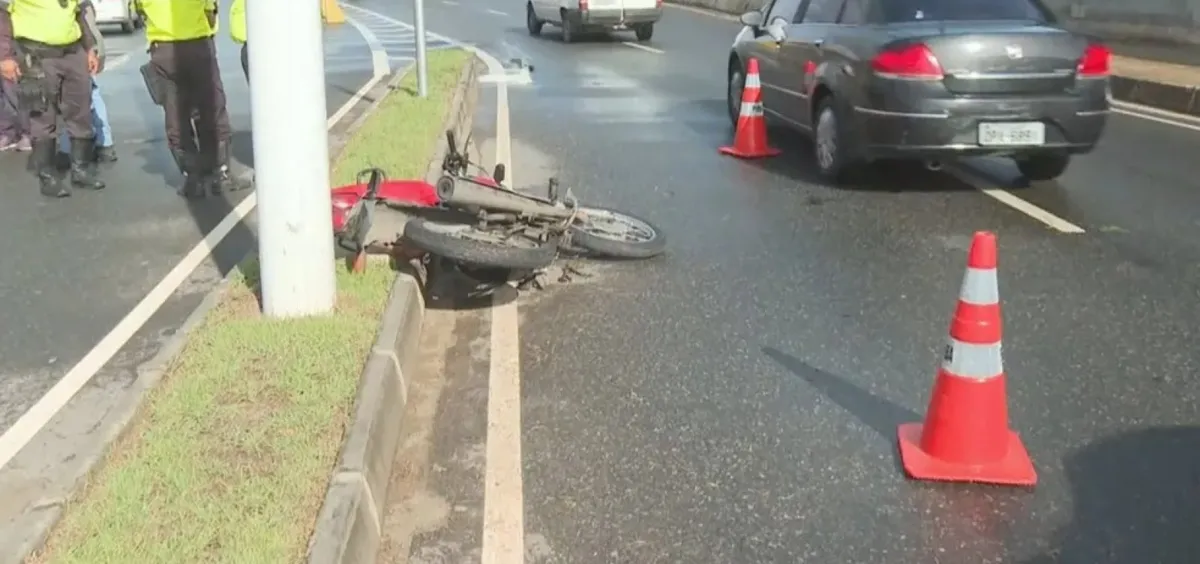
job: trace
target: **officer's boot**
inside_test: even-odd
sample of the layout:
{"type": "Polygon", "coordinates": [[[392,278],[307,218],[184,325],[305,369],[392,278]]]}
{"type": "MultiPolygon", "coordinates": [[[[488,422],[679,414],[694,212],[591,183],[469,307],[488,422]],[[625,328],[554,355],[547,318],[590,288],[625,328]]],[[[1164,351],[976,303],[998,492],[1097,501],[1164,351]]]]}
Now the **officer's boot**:
{"type": "Polygon", "coordinates": [[[250,171],[238,170],[242,167],[235,168],[231,153],[231,147],[229,141],[220,141],[217,146],[216,167],[214,177],[216,185],[215,189],[222,192],[234,192],[251,187],[253,181],[247,177],[250,171]]]}
{"type": "Polygon", "coordinates": [[[172,156],[184,179],[184,184],[179,193],[187,198],[202,198],[208,196],[208,183],[198,161],[196,154],[187,152],[182,149],[171,149],[172,156]]]}
{"type": "Polygon", "coordinates": [[[55,139],[37,139],[33,141],[30,157],[30,164],[39,181],[41,194],[47,197],[56,198],[63,198],[71,195],[68,185],[60,180],[58,176],[58,171],[55,166],[57,157],[57,143],[55,139]]]}
{"type": "Polygon", "coordinates": [[[75,187],[93,190],[99,190],[104,189],[106,185],[96,177],[94,162],[95,152],[93,139],[71,139],[70,146],[70,181],[75,187]]]}

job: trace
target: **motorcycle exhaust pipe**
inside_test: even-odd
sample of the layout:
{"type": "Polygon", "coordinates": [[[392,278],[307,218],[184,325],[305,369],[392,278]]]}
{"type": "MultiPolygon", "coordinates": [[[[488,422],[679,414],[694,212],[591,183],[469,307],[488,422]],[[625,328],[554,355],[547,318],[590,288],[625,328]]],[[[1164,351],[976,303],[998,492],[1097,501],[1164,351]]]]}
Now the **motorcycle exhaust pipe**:
{"type": "Polygon", "coordinates": [[[448,176],[442,176],[435,186],[437,195],[442,204],[457,208],[474,207],[491,212],[500,212],[531,216],[543,219],[565,219],[571,216],[572,210],[565,207],[560,207],[533,197],[500,188],[496,188],[448,176]]]}

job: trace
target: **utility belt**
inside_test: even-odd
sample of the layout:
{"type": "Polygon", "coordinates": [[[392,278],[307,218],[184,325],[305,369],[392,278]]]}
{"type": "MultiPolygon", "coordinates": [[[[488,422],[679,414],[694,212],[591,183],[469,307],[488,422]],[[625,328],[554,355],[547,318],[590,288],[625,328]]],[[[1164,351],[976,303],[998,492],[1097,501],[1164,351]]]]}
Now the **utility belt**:
{"type": "Polygon", "coordinates": [[[42,64],[43,59],[59,58],[76,52],[82,48],[82,43],[77,41],[67,45],[53,45],[22,38],[16,40],[17,60],[21,73],[16,83],[16,93],[20,106],[31,113],[45,113],[53,102],[57,102],[58,92],[48,92],[45,87],[46,74],[42,64]]]}
{"type": "Polygon", "coordinates": [[[47,58],[57,58],[76,53],[82,49],[82,41],[78,40],[66,45],[52,45],[24,38],[19,38],[15,41],[19,51],[23,53],[27,53],[40,59],[47,58]]]}

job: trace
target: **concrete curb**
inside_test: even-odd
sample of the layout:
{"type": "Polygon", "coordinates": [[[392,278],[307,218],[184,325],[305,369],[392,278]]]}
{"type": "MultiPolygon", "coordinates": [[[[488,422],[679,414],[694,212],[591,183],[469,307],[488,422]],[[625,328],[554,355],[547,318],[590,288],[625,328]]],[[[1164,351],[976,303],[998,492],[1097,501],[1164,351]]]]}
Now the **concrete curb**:
{"type": "MultiPolygon", "coordinates": [[[[402,271],[394,283],[375,344],[365,363],[351,421],[345,437],[338,465],[334,471],[310,541],[307,561],[311,564],[374,564],[380,547],[392,465],[396,455],[407,398],[408,375],[415,367],[425,306],[419,280],[413,275],[402,271]]],[[[460,133],[469,129],[472,119],[479,65],[476,61],[465,68],[454,91],[445,127],[460,133]]],[[[426,175],[436,174],[446,149],[444,140],[440,140],[426,175]]],[[[388,85],[389,90],[397,85],[401,73],[388,85]]]]}
{"type": "Polygon", "coordinates": [[[1177,113],[1200,117],[1200,99],[1197,95],[1197,86],[1183,86],[1156,82],[1148,80],[1114,75],[1110,79],[1112,99],[1120,101],[1138,104],[1177,113]]]}
{"type": "MultiPolygon", "coordinates": [[[[1111,79],[1111,93],[1113,100],[1143,105],[1167,111],[1200,117],[1200,98],[1197,94],[1198,86],[1182,86],[1127,76],[1114,75],[1111,79]]],[[[759,9],[763,4],[763,0],[668,0],[668,3],[686,7],[705,12],[724,19],[735,19],[744,12],[759,9]]],[[[1093,30],[1072,25],[1071,28],[1086,34],[1093,30]]]]}

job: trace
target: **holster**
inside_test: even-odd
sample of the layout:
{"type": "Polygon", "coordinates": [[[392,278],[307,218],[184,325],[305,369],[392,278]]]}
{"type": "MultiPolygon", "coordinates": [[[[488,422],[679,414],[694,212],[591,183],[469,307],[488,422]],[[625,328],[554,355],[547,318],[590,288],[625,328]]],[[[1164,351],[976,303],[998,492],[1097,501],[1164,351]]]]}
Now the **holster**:
{"type": "Polygon", "coordinates": [[[20,49],[17,59],[21,74],[16,83],[16,93],[19,105],[23,109],[31,113],[43,113],[48,110],[52,101],[52,93],[45,91],[46,76],[38,54],[30,49],[20,49]]]}
{"type": "Polygon", "coordinates": [[[168,79],[154,69],[149,62],[142,65],[139,69],[148,92],[154,104],[159,106],[163,106],[167,96],[167,90],[170,86],[168,79]]]}

